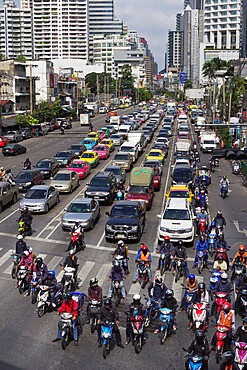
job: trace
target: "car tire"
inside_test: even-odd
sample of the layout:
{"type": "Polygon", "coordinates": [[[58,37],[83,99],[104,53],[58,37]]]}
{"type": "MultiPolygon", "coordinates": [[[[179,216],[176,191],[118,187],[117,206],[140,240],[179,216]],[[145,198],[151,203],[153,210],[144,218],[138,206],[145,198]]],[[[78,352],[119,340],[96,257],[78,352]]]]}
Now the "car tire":
{"type": "Polygon", "coordinates": [[[111,239],[107,237],[105,237],[106,242],[110,243],[111,241],[111,239]]]}
{"type": "Polygon", "coordinates": [[[49,211],[49,206],[50,205],[46,204],[44,212],[45,213],[47,214],[49,211]]]}
{"type": "Polygon", "coordinates": [[[14,193],[12,199],[12,203],[15,204],[17,200],[17,195],[18,194],[14,193]]]}
{"type": "Polygon", "coordinates": [[[0,203],[0,213],[1,213],[3,209],[3,205],[1,201],[0,203]]]}
{"type": "Polygon", "coordinates": [[[58,195],[56,199],[56,204],[58,204],[60,202],[59,197],[58,195]]]}

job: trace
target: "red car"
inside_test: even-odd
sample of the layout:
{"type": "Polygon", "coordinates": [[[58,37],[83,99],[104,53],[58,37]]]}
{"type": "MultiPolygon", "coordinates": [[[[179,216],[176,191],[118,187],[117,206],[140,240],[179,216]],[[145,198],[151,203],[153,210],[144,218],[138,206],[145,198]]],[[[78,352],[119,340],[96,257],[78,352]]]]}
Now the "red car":
{"type": "Polygon", "coordinates": [[[160,191],[158,190],[160,190],[161,182],[161,175],[160,171],[158,167],[155,167],[154,170],[154,190],[160,191]]]}
{"type": "Polygon", "coordinates": [[[0,147],[4,147],[6,145],[10,143],[10,141],[7,137],[1,136],[0,137],[0,147]]]}
{"type": "Polygon", "coordinates": [[[70,164],[69,166],[66,166],[68,171],[73,171],[79,174],[79,179],[83,179],[87,177],[91,172],[91,167],[89,163],[85,161],[81,160],[73,160],[70,164]]]}

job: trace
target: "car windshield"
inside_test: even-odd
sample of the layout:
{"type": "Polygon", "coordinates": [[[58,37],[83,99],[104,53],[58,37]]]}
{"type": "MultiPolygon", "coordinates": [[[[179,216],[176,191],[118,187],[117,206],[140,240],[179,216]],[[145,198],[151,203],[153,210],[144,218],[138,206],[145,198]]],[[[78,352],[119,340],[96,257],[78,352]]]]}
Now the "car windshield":
{"type": "Polygon", "coordinates": [[[207,144],[215,144],[215,141],[213,140],[204,140],[204,142],[202,143],[207,144]]]}
{"type": "Polygon", "coordinates": [[[129,160],[129,159],[128,155],[124,155],[118,154],[116,156],[115,154],[114,160],[129,160]]]}
{"type": "Polygon", "coordinates": [[[167,209],[164,214],[163,219],[176,220],[190,220],[190,218],[189,211],[187,210],[168,209],[167,209]]]}
{"type": "Polygon", "coordinates": [[[30,189],[27,193],[25,197],[27,199],[45,199],[47,194],[47,190],[45,189],[30,189]]]}
{"type": "Polygon", "coordinates": [[[83,143],[86,144],[92,144],[92,141],[90,140],[83,140],[83,143]]]}
{"type": "Polygon", "coordinates": [[[78,163],[72,162],[69,167],[69,168],[76,169],[80,169],[84,168],[84,163],[78,163]]]}
{"type": "Polygon", "coordinates": [[[116,175],[120,175],[121,173],[121,169],[117,167],[108,167],[110,168],[106,168],[105,171],[114,173],[116,175]]]}
{"type": "Polygon", "coordinates": [[[82,158],[94,158],[94,154],[92,153],[84,153],[82,156],[82,158]]]}
{"type": "Polygon", "coordinates": [[[96,150],[101,151],[105,151],[107,149],[104,145],[100,145],[93,148],[95,149],[93,150],[98,151],[96,150]]]}
{"type": "Polygon", "coordinates": [[[69,157],[70,155],[70,153],[68,152],[58,152],[56,155],[56,157],[69,157]]]}
{"type": "Polygon", "coordinates": [[[24,172],[19,173],[16,178],[19,179],[30,179],[30,181],[33,177],[33,173],[32,172],[28,172],[22,171],[24,172]]]}
{"type": "Polygon", "coordinates": [[[67,210],[67,212],[76,213],[87,213],[91,212],[90,203],[71,203],[67,210]]]}
{"type": "Polygon", "coordinates": [[[108,177],[104,178],[106,177],[95,177],[93,178],[92,179],[90,185],[96,187],[109,187],[109,181],[108,177]]]}
{"type": "Polygon", "coordinates": [[[189,194],[188,191],[180,190],[172,190],[169,195],[170,198],[189,198],[189,194]]]}
{"type": "Polygon", "coordinates": [[[55,181],[70,181],[70,173],[66,174],[67,173],[57,173],[54,178],[55,181]]]}
{"type": "Polygon", "coordinates": [[[124,133],[128,132],[128,131],[127,127],[126,129],[121,128],[123,129],[119,129],[119,132],[124,132],[124,133]]]}
{"type": "Polygon", "coordinates": [[[149,192],[149,188],[144,186],[130,186],[129,191],[130,194],[148,194],[149,192]]]}
{"type": "Polygon", "coordinates": [[[178,180],[188,180],[192,177],[192,173],[190,169],[184,168],[180,168],[182,169],[175,169],[173,174],[173,178],[175,181],[178,180]]]}
{"type": "Polygon", "coordinates": [[[123,152],[134,152],[134,147],[121,147],[120,151],[123,152]]]}
{"type": "Polygon", "coordinates": [[[138,211],[137,207],[133,206],[121,206],[115,205],[117,206],[114,206],[111,212],[111,216],[114,217],[123,217],[121,218],[129,217],[133,217],[133,218],[138,216],[138,211]]]}
{"type": "Polygon", "coordinates": [[[120,139],[121,137],[121,136],[116,134],[115,136],[115,134],[111,136],[111,138],[120,139]]]}
{"type": "Polygon", "coordinates": [[[157,168],[154,168],[154,176],[158,176],[159,175],[158,170],[157,168]]]}
{"type": "Polygon", "coordinates": [[[69,148],[72,150],[81,150],[81,145],[73,145],[69,148]]]}
{"type": "Polygon", "coordinates": [[[9,144],[4,147],[6,148],[14,148],[15,146],[15,144],[9,144]]]}
{"type": "Polygon", "coordinates": [[[162,154],[160,152],[152,151],[149,153],[149,156],[156,156],[154,157],[162,156],[162,154]]]}
{"type": "Polygon", "coordinates": [[[37,163],[35,167],[38,168],[50,168],[51,166],[51,162],[45,161],[41,161],[37,163]]]}

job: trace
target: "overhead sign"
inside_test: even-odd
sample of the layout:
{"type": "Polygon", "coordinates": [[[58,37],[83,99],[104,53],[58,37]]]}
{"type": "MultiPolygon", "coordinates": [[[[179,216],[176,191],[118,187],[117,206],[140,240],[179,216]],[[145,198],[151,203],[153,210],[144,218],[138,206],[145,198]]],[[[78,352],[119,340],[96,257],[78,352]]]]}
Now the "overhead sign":
{"type": "Polygon", "coordinates": [[[183,84],[187,81],[187,73],[183,72],[181,72],[180,75],[179,80],[180,78],[180,83],[183,84]]]}

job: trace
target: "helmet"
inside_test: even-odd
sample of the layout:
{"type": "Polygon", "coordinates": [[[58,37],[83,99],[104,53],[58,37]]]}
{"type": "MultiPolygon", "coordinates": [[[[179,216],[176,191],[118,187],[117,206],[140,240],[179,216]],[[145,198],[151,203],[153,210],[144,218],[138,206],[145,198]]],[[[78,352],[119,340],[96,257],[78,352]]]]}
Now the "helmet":
{"type": "Polygon", "coordinates": [[[108,310],[110,310],[112,306],[112,303],[110,298],[106,298],[104,301],[104,307],[108,310]]]}
{"type": "Polygon", "coordinates": [[[203,289],[205,292],[205,283],[201,282],[198,284],[198,290],[203,289]]]}
{"type": "Polygon", "coordinates": [[[171,299],[174,295],[174,291],[172,289],[168,289],[166,292],[165,298],[166,297],[167,299],[171,299]]]}
{"type": "Polygon", "coordinates": [[[114,265],[113,265],[115,270],[119,270],[121,265],[120,266],[120,262],[116,261],[114,261],[114,265]]]}
{"type": "Polygon", "coordinates": [[[28,251],[24,251],[23,254],[24,257],[28,257],[29,256],[29,252],[28,251]]]}
{"type": "Polygon", "coordinates": [[[164,239],[165,240],[170,241],[170,237],[169,236],[165,236],[164,239]]]}
{"type": "Polygon", "coordinates": [[[178,247],[181,248],[182,248],[183,244],[183,243],[180,239],[178,242],[178,247]]]}
{"type": "Polygon", "coordinates": [[[229,364],[233,363],[233,354],[229,351],[224,353],[223,353],[221,357],[224,362],[229,364]]]}
{"type": "Polygon", "coordinates": [[[221,282],[225,283],[227,280],[228,279],[228,275],[224,272],[223,274],[222,272],[221,278],[221,282]]]}
{"type": "Polygon", "coordinates": [[[29,158],[26,158],[26,161],[29,161],[29,158]]]}
{"type": "Polygon", "coordinates": [[[196,199],[198,201],[200,201],[200,197],[198,195],[196,199]]]}
{"type": "Polygon", "coordinates": [[[25,206],[23,209],[23,211],[28,211],[28,207],[25,206]]]}
{"type": "Polygon", "coordinates": [[[224,235],[222,233],[219,237],[219,240],[223,241],[224,239],[224,235]]]}
{"type": "Polygon", "coordinates": [[[205,241],[205,239],[204,235],[201,235],[200,237],[200,241],[203,242],[205,241]]]}
{"type": "Polygon", "coordinates": [[[243,324],[246,323],[247,323],[247,318],[246,316],[243,320],[243,324]]]}
{"type": "Polygon", "coordinates": [[[194,274],[190,274],[189,277],[190,282],[191,281],[195,280],[195,275],[194,274]]]}
{"type": "Polygon", "coordinates": [[[205,335],[203,331],[204,330],[197,330],[195,331],[196,339],[202,338],[201,339],[205,337],[205,335]]]}
{"type": "Polygon", "coordinates": [[[75,224],[79,224],[80,222],[79,218],[78,220],[77,218],[75,221],[75,224]]]}
{"type": "Polygon", "coordinates": [[[66,294],[65,295],[65,299],[68,303],[69,302],[72,300],[72,293],[68,293],[66,294]]]}
{"type": "Polygon", "coordinates": [[[223,304],[222,308],[224,312],[228,314],[230,312],[231,308],[231,304],[228,302],[227,302],[223,304]]]}
{"type": "Polygon", "coordinates": [[[148,250],[148,247],[145,245],[144,245],[140,248],[143,250],[148,250]]]}
{"type": "Polygon", "coordinates": [[[201,207],[201,211],[205,211],[205,207],[201,207]]]}
{"type": "Polygon", "coordinates": [[[97,278],[91,278],[90,281],[90,287],[93,288],[97,287],[98,286],[98,282],[97,278]]]}
{"type": "Polygon", "coordinates": [[[52,279],[53,278],[55,277],[55,272],[56,271],[52,270],[48,272],[48,277],[52,279]]]}
{"type": "Polygon", "coordinates": [[[39,256],[36,260],[36,264],[40,267],[41,267],[43,263],[43,259],[40,257],[39,256]]]}
{"type": "Polygon", "coordinates": [[[69,255],[74,255],[75,253],[75,252],[72,248],[69,252],[69,255]]]}
{"type": "Polygon", "coordinates": [[[212,221],[211,226],[214,227],[216,226],[216,222],[214,221],[212,221]]]}
{"type": "Polygon", "coordinates": [[[163,280],[161,276],[156,276],[155,278],[155,282],[157,285],[161,285],[163,280]]]}
{"type": "Polygon", "coordinates": [[[224,174],[223,179],[224,180],[226,180],[226,176],[224,174]]]}
{"type": "Polygon", "coordinates": [[[19,240],[23,240],[23,234],[22,236],[21,234],[17,236],[18,241],[19,240]]]}
{"type": "Polygon", "coordinates": [[[239,248],[239,253],[244,253],[245,249],[245,246],[244,245],[240,245],[239,248]]]}
{"type": "Polygon", "coordinates": [[[221,254],[220,253],[217,257],[218,260],[222,260],[221,259],[223,260],[223,255],[221,254]]]}
{"type": "Polygon", "coordinates": [[[217,214],[218,217],[222,217],[222,211],[218,211],[217,214]]]}
{"type": "Polygon", "coordinates": [[[138,306],[140,304],[141,300],[141,296],[139,294],[135,294],[133,297],[133,303],[137,304],[138,306]]]}
{"type": "Polygon", "coordinates": [[[27,246],[27,250],[29,253],[30,255],[32,252],[32,247],[27,246]]]}
{"type": "Polygon", "coordinates": [[[4,169],[4,167],[2,167],[0,168],[2,172],[4,169]]]}
{"type": "Polygon", "coordinates": [[[205,190],[203,188],[201,191],[201,194],[204,194],[205,192],[205,190]]]}
{"type": "Polygon", "coordinates": [[[123,240],[119,240],[118,242],[118,246],[121,246],[119,247],[124,246],[124,241],[123,240]]]}

